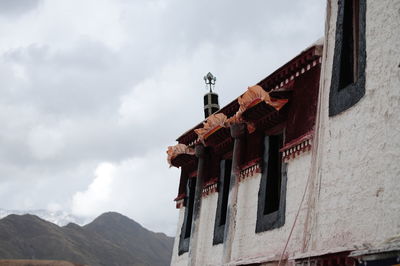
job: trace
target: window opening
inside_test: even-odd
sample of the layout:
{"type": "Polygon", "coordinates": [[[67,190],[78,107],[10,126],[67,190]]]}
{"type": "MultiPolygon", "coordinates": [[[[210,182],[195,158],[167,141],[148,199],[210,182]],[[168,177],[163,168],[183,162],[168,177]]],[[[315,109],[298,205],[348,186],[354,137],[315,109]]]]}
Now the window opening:
{"type": "Polygon", "coordinates": [[[285,221],[286,189],[287,177],[286,164],[282,162],[282,153],[280,152],[283,142],[283,134],[278,135],[264,136],[264,148],[262,173],[258,195],[257,217],[255,233],[257,233],[278,228],[284,225],[285,221]]]}
{"type": "Polygon", "coordinates": [[[359,0],[344,0],[343,22],[343,26],[342,49],[341,58],[340,73],[339,90],[340,90],[351,84],[356,82],[358,77],[358,55],[359,47],[358,43],[359,37],[359,22],[358,24],[359,16],[359,0]]]}
{"type": "Polygon", "coordinates": [[[179,242],[178,251],[178,255],[181,255],[189,250],[190,239],[192,226],[192,222],[194,209],[194,202],[196,183],[196,177],[190,177],[192,178],[188,178],[186,186],[186,196],[184,201],[185,209],[183,224],[182,224],[180,237],[179,242]]]}
{"type": "Polygon", "coordinates": [[[187,201],[186,207],[187,209],[187,215],[185,232],[184,238],[189,238],[191,233],[192,222],[193,212],[194,199],[195,193],[195,189],[196,179],[194,178],[190,178],[188,181],[187,186],[187,190],[188,196],[186,197],[187,201]]]}
{"type": "Polygon", "coordinates": [[[264,210],[264,214],[268,214],[277,211],[279,208],[280,197],[281,177],[281,154],[279,151],[282,146],[282,135],[278,135],[274,136],[269,136],[269,144],[268,159],[267,168],[268,166],[267,175],[266,190],[264,210]]]}
{"type": "Polygon", "coordinates": [[[335,38],[335,44],[332,71],[331,85],[329,99],[329,116],[334,116],[348,109],[357,103],[365,94],[365,86],[366,48],[366,40],[365,36],[366,20],[366,0],[338,0],[338,8],[335,38]]]}
{"type": "Polygon", "coordinates": [[[218,200],[215,221],[214,230],[213,245],[223,243],[224,239],[224,234],[225,226],[227,218],[227,214],[229,195],[230,181],[231,179],[232,159],[220,160],[220,169],[218,189],[219,189],[218,196],[218,200]]]}
{"type": "Polygon", "coordinates": [[[230,179],[231,175],[231,171],[232,161],[230,160],[225,160],[221,162],[221,163],[224,170],[224,174],[221,181],[222,181],[222,194],[221,213],[220,225],[225,225],[226,221],[229,192],[230,179]]]}

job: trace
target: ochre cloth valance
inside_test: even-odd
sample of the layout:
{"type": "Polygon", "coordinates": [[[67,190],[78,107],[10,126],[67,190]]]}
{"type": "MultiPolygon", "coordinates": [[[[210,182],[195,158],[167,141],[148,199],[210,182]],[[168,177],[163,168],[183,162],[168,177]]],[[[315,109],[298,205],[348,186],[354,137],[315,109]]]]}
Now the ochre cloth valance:
{"type": "Polygon", "coordinates": [[[195,153],[194,149],[185,145],[186,144],[178,144],[174,146],[169,146],[167,152],[167,156],[168,154],[167,160],[171,168],[172,164],[171,161],[179,155],[182,154],[194,155],[195,153]]]}

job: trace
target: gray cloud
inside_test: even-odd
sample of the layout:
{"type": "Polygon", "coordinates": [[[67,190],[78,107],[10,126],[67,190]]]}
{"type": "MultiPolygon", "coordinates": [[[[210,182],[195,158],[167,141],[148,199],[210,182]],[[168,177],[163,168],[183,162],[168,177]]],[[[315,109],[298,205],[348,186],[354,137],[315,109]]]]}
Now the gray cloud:
{"type": "Polygon", "coordinates": [[[0,121],[2,128],[0,135],[0,208],[7,209],[45,208],[55,203],[67,210],[89,216],[111,209],[120,211],[156,230],[162,230],[172,234],[175,227],[176,215],[172,200],[177,191],[178,171],[167,168],[164,151],[182,133],[202,120],[202,97],[205,92],[202,76],[210,70],[218,77],[216,90],[220,95],[221,105],[227,104],[251,85],[256,83],[321,36],[324,23],[324,5],[319,0],[271,2],[267,1],[238,2],[233,5],[231,1],[161,1],[61,1],[56,5],[51,1],[44,1],[36,7],[35,15],[20,17],[19,24],[3,23],[0,27],[0,35],[9,37],[0,45],[0,121]],[[110,181],[109,199],[95,201],[99,194],[96,184],[101,185],[110,181]],[[108,180],[95,171],[105,165],[109,165],[113,171],[108,180]],[[162,206],[163,216],[161,220],[153,214],[157,206],[162,206]],[[151,198],[146,192],[153,187],[151,198]]]}
{"type": "Polygon", "coordinates": [[[39,6],[40,0],[3,0],[1,1],[0,2],[0,16],[6,16],[8,17],[19,16],[36,8],[39,6]]]}

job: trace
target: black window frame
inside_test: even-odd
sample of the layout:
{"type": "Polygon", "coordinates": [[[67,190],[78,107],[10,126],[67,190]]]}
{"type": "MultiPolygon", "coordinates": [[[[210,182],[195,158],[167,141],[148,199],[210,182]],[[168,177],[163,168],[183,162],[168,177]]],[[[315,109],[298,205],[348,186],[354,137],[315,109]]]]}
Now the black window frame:
{"type": "MultiPolygon", "coordinates": [[[[285,221],[286,197],[287,175],[287,164],[282,161],[282,154],[279,150],[283,144],[283,134],[270,135],[272,136],[266,135],[264,138],[264,147],[262,169],[262,173],[258,195],[257,216],[256,227],[255,232],[258,233],[278,228],[284,225],[285,221]],[[266,204],[269,196],[267,192],[268,178],[272,178],[271,173],[270,161],[271,161],[270,147],[272,146],[270,142],[274,140],[275,137],[279,139],[277,154],[275,154],[274,163],[278,163],[280,179],[279,190],[275,192],[279,194],[279,202],[277,210],[266,212],[267,207],[266,204]]],[[[272,166],[276,168],[276,165],[272,166]]]]}
{"type": "Polygon", "coordinates": [[[216,213],[214,227],[213,241],[213,245],[220,244],[224,242],[224,234],[226,222],[228,217],[227,213],[229,196],[232,165],[232,159],[225,159],[220,161],[220,171],[218,185],[218,197],[216,213]]]}
{"type": "Polygon", "coordinates": [[[194,201],[196,185],[196,181],[197,177],[190,177],[187,181],[186,192],[186,196],[184,200],[185,211],[184,216],[184,220],[182,225],[181,230],[178,249],[178,254],[179,256],[183,254],[189,250],[190,241],[191,235],[191,228],[193,223],[194,209],[194,201]]]}
{"type": "MultiPolygon", "coordinates": [[[[329,116],[334,116],[348,109],[357,103],[365,94],[365,80],[366,54],[366,40],[365,36],[366,18],[366,0],[357,0],[353,3],[358,3],[358,5],[351,6],[359,9],[351,13],[348,9],[349,5],[346,5],[346,1],[354,1],[352,0],[338,0],[338,12],[336,26],[335,44],[332,71],[332,75],[329,100],[329,116]],[[343,84],[344,72],[346,70],[342,61],[346,59],[353,64],[352,74],[355,70],[357,72],[354,76],[353,82],[343,84]],[[344,48],[352,49],[351,54],[352,52],[353,59],[343,58],[342,54],[345,55],[344,48]],[[351,41],[359,45],[357,46],[345,44],[350,40],[348,36],[346,37],[344,33],[353,31],[351,41]],[[352,16],[357,13],[358,21],[352,17],[354,19],[347,19],[346,17],[350,12],[352,16]],[[354,28],[358,29],[358,34],[354,35],[354,28]],[[354,42],[354,38],[358,38],[358,42],[354,42]],[[348,21],[352,21],[351,25],[348,25],[348,21]],[[353,54],[357,55],[355,59],[353,54]],[[357,65],[357,69],[353,68],[357,65]],[[346,28],[351,27],[351,29],[346,28]]],[[[351,69],[352,67],[346,66],[351,69]]]]}

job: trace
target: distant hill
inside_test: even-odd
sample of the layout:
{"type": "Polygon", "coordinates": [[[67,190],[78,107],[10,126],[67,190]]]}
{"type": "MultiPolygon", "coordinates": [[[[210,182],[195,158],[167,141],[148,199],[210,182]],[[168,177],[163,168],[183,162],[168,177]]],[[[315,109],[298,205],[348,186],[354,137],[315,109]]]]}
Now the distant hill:
{"type": "Polygon", "coordinates": [[[64,226],[71,222],[81,225],[85,224],[86,223],[90,221],[86,218],[73,215],[65,211],[60,210],[56,211],[51,211],[42,209],[30,210],[9,210],[1,209],[0,207],[0,219],[12,214],[22,215],[27,214],[35,215],[45,220],[58,225],[60,226],[64,226]]]}
{"type": "Polygon", "coordinates": [[[84,226],[71,223],[63,227],[58,226],[33,215],[10,215],[0,220],[0,259],[27,259],[64,260],[76,263],[98,266],[159,265],[170,265],[173,243],[173,238],[169,237],[162,233],[155,233],[146,229],[134,221],[118,213],[110,212],[101,215],[91,223],[84,226]]]}

